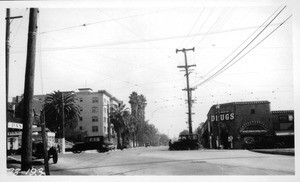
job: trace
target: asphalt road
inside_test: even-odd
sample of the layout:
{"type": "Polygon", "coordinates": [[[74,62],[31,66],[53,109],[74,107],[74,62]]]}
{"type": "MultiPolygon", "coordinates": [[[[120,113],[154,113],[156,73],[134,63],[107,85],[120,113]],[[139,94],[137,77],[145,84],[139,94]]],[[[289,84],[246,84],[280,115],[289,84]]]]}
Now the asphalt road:
{"type": "Polygon", "coordinates": [[[208,150],[186,151],[168,151],[166,147],[149,147],[147,148],[139,148],[120,151],[114,151],[106,153],[98,153],[95,151],[89,151],[79,154],[60,154],[58,164],[50,164],[50,174],[53,175],[134,175],[295,175],[295,160],[294,156],[277,155],[258,153],[245,150],[208,150]]]}

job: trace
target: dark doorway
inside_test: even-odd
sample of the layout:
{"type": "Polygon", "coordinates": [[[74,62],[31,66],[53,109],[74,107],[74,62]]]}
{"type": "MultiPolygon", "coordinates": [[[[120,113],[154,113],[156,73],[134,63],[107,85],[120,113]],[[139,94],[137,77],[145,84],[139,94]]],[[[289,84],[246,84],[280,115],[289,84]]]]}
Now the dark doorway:
{"type": "Polygon", "coordinates": [[[222,129],[221,132],[220,136],[221,134],[221,145],[225,146],[224,147],[224,149],[228,149],[229,148],[228,135],[228,130],[224,129],[222,129]]]}

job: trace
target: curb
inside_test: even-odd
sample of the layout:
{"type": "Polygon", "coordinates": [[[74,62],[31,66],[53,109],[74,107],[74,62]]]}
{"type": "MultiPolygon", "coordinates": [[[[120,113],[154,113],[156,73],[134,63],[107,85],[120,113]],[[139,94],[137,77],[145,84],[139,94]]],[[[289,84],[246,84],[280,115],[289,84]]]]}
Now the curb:
{"type": "Polygon", "coordinates": [[[249,151],[261,153],[271,154],[280,155],[284,155],[295,156],[295,152],[294,149],[253,149],[249,151]]]}

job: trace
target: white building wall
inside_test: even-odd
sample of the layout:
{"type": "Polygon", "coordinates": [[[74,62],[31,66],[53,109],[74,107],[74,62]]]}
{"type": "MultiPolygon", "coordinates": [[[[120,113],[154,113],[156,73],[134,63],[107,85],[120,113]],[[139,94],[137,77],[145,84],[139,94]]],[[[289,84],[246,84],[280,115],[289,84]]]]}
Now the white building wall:
{"type": "MultiPolygon", "coordinates": [[[[81,131],[87,131],[87,135],[88,137],[95,136],[102,136],[106,138],[108,134],[108,117],[109,117],[108,113],[109,105],[111,105],[111,95],[106,92],[101,91],[97,92],[85,91],[79,91],[81,92],[76,92],[76,94],[78,99],[76,102],[80,107],[81,109],[80,114],[82,118],[82,121],[80,120],[79,119],[77,129],[81,131]],[[92,119],[93,115],[98,117],[98,122],[93,122],[92,119]],[[98,132],[93,132],[92,130],[93,126],[98,126],[98,132]],[[93,98],[98,98],[98,102],[97,103],[93,103],[93,98]],[[97,107],[98,108],[98,112],[93,112],[93,107],[97,107]]],[[[112,103],[117,105],[118,103],[115,99],[112,103]]]]}

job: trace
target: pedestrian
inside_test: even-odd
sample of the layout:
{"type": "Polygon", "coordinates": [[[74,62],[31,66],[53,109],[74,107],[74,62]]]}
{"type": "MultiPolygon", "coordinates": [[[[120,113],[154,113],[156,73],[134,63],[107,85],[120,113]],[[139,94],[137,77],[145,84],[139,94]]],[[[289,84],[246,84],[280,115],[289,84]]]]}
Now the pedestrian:
{"type": "Polygon", "coordinates": [[[58,152],[59,154],[61,152],[59,143],[57,146],[58,152]]]}
{"type": "Polygon", "coordinates": [[[169,140],[169,148],[171,146],[172,142],[172,140],[169,140]]]}

